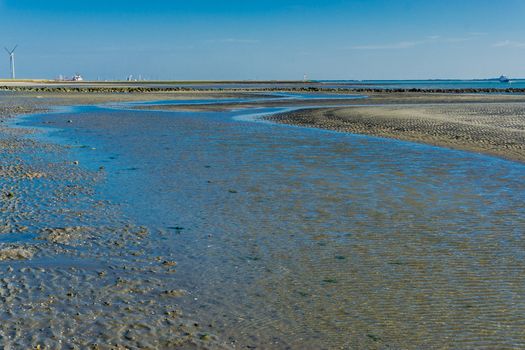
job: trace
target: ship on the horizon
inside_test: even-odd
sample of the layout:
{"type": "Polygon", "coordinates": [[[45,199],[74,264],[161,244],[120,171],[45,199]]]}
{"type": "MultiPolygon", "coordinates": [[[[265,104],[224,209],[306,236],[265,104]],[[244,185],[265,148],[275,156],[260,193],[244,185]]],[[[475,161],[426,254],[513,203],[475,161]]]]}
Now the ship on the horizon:
{"type": "Polygon", "coordinates": [[[503,83],[507,83],[511,81],[510,80],[507,76],[501,75],[499,78],[499,82],[503,83]]]}

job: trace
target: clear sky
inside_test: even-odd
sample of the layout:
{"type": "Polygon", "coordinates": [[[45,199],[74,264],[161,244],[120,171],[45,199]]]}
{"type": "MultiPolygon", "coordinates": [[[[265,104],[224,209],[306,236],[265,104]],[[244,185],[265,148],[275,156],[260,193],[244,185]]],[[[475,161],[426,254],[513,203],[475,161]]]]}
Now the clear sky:
{"type": "MultiPolygon", "coordinates": [[[[130,74],[151,79],[203,80],[236,79],[302,79],[304,72],[311,79],[414,79],[437,78],[486,78],[504,74],[514,77],[525,77],[525,0],[230,0],[0,0],[0,46],[20,45],[16,52],[17,74],[20,78],[54,78],[60,74],[69,76],[77,72],[89,79],[123,79],[130,74]]],[[[0,77],[8,77],[9,61],[6,52],[0,58],[0,77]]]]}

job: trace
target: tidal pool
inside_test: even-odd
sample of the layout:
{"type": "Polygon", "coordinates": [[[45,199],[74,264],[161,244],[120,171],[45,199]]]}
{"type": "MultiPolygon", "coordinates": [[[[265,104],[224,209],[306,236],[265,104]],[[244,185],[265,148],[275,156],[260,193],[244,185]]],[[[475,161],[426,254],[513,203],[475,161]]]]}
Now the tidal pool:
{"type": "Polygon", "coordinates": [[[57,142],[77,146],[73,151],[81,166],[94,171],[103,166],[106,178],[95,187],[98,196],[118,206],[126,216],[153,233],[148,239],[152,254],[176,256],[177,272],[168,278],[189,293],[178,301],[187,316],[203,324],[224,343],[234,348],[318,349],[355,348],[525,348],[525,165],[481,155],[386,139],[247,121],[246,114],[276,112],[272,109],[201,113],[121,110],[101,107],[77,107],[68,112],[31,117],[25,125],[54,127],[47,135],[57,142]]]}

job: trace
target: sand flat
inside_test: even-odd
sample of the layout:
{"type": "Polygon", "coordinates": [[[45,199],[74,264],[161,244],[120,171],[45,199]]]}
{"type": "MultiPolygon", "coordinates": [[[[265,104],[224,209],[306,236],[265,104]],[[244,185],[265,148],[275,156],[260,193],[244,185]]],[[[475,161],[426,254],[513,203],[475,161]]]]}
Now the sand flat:
{"type": "MultiPolygon", "coordinates": [[[[523,164],[466,153],[355,135],[234,121],[231,115],[190,114],[174,118],[170,113],[77,107],[65,112],[32,117],[31,126],[50,125],[63,131],[71,146],[27,139],[28,130],[0,124],[0,180],[4,261],[0,261],[0,296],[5,300],[0,332],[8,346],[56,348],[59,341],[85,349],[94,344],[131,348],[237,348],[244,347],[283,348],[431,348],[461,344],[467,347],[523,347],[523,247],[524,199],[523,164]],[[133,203],[133,210],[124,213],[122,203],[133,203]],[[98,167],[87,166],[92,156],[98,167]],[[118,188],[127,189],[121,201],[118,188]]],[[[411,106],[403,102],[412,97],[391,95],[365,101],[391,101],[389,106],[330,107],[302,111],[305,126],[336,129],[356,125],[354,132],[399,138],[405,134],[430,144],[459,134],[455,148],[499,142],[522,137],[524,104],[509,102],[523,96],[461,96],[463,102],[450,104],[447,97],[419,96],[411,106]]],[[[155,99],[155,94],[47,94],[35,100],[35,94],[13,95],[0,100],[0,118],[62,105],[71,105],[155,99]]]]}
{"type": "Polygon", "coordinates": [[[306,109],[268,117],[272,121],[289,124],[335,130],[344,132],[385,137],[489,154],[520,161],[525,161],[525,103],[465,103],[460,104],[420,105],[324,108],[312,110],[306,109]]]}
{"type": "MultiPolygon", "coordinates": [[[[260,91],[257,97],[274,97],[270,99],[266,99],[246,101],[198,104],[185,103],[135,106],[136,109],[149,110],[162,110],[186,112],[208,112],[227,111],[251,108],[286,107],[343,106],[394,105],[444,104],[467,103],[512,103],[525,102],[525,95],[513,94],[479,94],[423,93],[401,93],[389,92],[360,94],[356,92],[322,93],[310,93],[306,95],[315,98],[302,97],[299,93],[295,99],[280,98],[276,95],[262,95],[264,91],[260,91]]],[[[239,93],[238,99],[247,96],[239,93]]],[[[200,92],[201,96],[207,96],[206,92],[200,92]]]]}

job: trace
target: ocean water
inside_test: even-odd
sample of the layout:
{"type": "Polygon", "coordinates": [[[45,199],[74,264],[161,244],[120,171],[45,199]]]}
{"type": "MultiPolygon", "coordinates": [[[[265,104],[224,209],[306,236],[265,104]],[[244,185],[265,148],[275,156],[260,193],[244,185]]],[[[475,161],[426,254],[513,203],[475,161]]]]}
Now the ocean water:
{"type": "Polygon", "coordinates": [[[452,80],[364,80],[360,81],[352,80],[336,80],[318,81],[323,87],[340,88],[370,88],[393,89],[410,89],[414,88],[419,89],[506,89],[510,88],[525,89],[525,79],[511,79],[511,81],[506,83],[499,82],[498,80],[452,80]]]}
{"type": "Polygon", "coordinates": [[[103,166],[107,178],[97,186],[97,195],[119,206],[136,224],[164,234],[149,237],[156,254],[174,255],[178,263],[174,281],[190,293],[180,301],[185,314],[203,324],[213,325],[212,332],[232,347],[314,349],[353,348],[519,348],[525,346],[525,165],[491,157],[393,140],[249,121],[248,114],[278,112],[274,109],[200,113],[120,110],[102,107],[77,107],[63,113],[36,116],[23,123],[32,126],[52,126],[46,138],[72,146],[82,167],[95,170],[103,166]]]}

